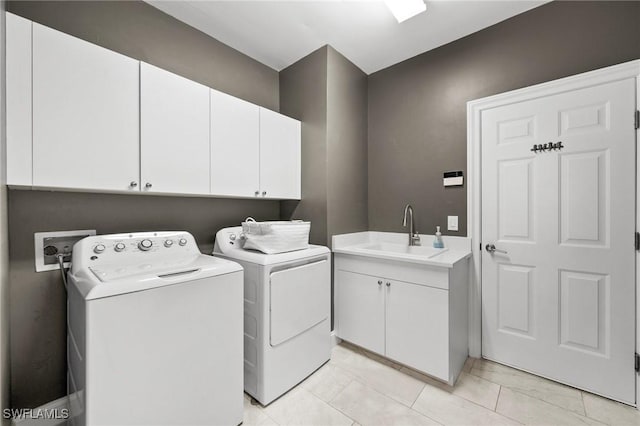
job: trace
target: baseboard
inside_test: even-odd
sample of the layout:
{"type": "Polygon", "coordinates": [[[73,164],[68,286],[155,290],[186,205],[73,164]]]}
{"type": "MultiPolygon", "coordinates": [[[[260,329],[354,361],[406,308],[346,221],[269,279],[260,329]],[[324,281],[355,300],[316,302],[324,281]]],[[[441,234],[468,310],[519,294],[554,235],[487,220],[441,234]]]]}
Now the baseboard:
{"type": "Polygon", "coordinates": [[[335,331],[334,329],[330,334],[331,347],[332,347],[336,346],[342,342],[342,341],[343,340],[336,336],[335,331]]]}
{"type": "Polygon", "coordinates": [[[55,418],[46,418],[53,416],[54,413],[61,414],[66,410],[67,415],[69,412],[69,399],[68,395],[63,397],[49,402],[39,407],[31,409],[30,414],[28,410],[22,410],[25,416],[11,421],[12,426],[62,426],[67,425],[67,419],[55,418]]]}

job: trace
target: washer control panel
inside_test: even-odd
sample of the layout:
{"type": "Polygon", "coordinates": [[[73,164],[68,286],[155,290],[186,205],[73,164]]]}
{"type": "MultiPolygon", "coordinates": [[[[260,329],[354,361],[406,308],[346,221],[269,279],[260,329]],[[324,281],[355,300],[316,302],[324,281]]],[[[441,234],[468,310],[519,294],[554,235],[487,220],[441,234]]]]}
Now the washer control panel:
{"type": "Polygon", "coordinates": [[[184,231],[162,231],[160,232],[149,232],[122,234],[101,235],[84,238],[75,245],[73,251],[73,269],[82,265],[91,266],[110,263],[133,263],[153,261],[161,262],[165,259],[178,256],[199,255],[200,251],[193,236],[189,233],[184,231]]]}

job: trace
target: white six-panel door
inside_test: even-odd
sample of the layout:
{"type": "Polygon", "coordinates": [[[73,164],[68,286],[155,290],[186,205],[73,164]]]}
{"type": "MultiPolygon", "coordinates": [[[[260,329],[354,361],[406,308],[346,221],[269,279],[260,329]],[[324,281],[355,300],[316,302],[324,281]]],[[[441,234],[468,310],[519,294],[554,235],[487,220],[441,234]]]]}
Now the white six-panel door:
{"type": "Polygon", "coordinates": [[[635,347],[635,133],[633,119],[635,107],[635,78],[482,111],[482,142],[482,352],[484,357],[628,403],[635,403],[634,357],[635,347]],[[534,153],[532,145],[562,142],[563,148],[534,153]],[[487,243],[506,253],[486,251],[487,243]]]}

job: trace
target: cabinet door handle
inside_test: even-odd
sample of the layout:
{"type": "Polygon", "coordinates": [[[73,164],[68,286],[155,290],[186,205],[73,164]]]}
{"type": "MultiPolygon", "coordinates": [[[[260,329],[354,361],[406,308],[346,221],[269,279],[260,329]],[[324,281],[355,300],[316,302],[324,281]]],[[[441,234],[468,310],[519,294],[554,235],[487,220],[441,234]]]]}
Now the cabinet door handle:
{"type": "Polygon", "coordinates": [[[134,188],[138,186],[138,183],[135,181],[131,181],[129,186],[132,188],[134,188]]]}
{"type": "Polygon", "coordinates": [[[259,195],[259,191],[257,189],[254,194],[256,195],[254,196],[258,196],[259,195]]]}
{"type": "Polygon", "coordinates": [[[145,187],[148,189],[152,188],[152,184],[150,183],[146,183],[145,187]]]}
{"type": "Polygon", "coordinates": [[[391,286],[391,283],[390,282],[386,282],[386,286],[389,287],[391,286]]]}
{"type": "Polygon", "coordinates": [[[262,191],[262,196],[266,196],[267,192],[266,191],[262,191]]]}
{"type": "Polygon", "coordinates": [[[382,284],[382,280],[378,280],[377,282],[380,287],[382,284]]]}

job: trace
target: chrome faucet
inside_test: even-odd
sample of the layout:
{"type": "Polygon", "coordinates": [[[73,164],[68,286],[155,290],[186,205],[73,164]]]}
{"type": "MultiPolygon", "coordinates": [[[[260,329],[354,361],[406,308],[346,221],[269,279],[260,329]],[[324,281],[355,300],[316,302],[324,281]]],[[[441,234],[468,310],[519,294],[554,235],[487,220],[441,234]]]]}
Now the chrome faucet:
{"type": "Polygon", "coordinates": [[[407,227],[407,213],[409,213],[409,246],[417,246],[421,245],[420,241],[420,237],[415,229],[413,215],[413,209],[411,205],[407,204],[404,209],[403,227],[407,227]]]}

